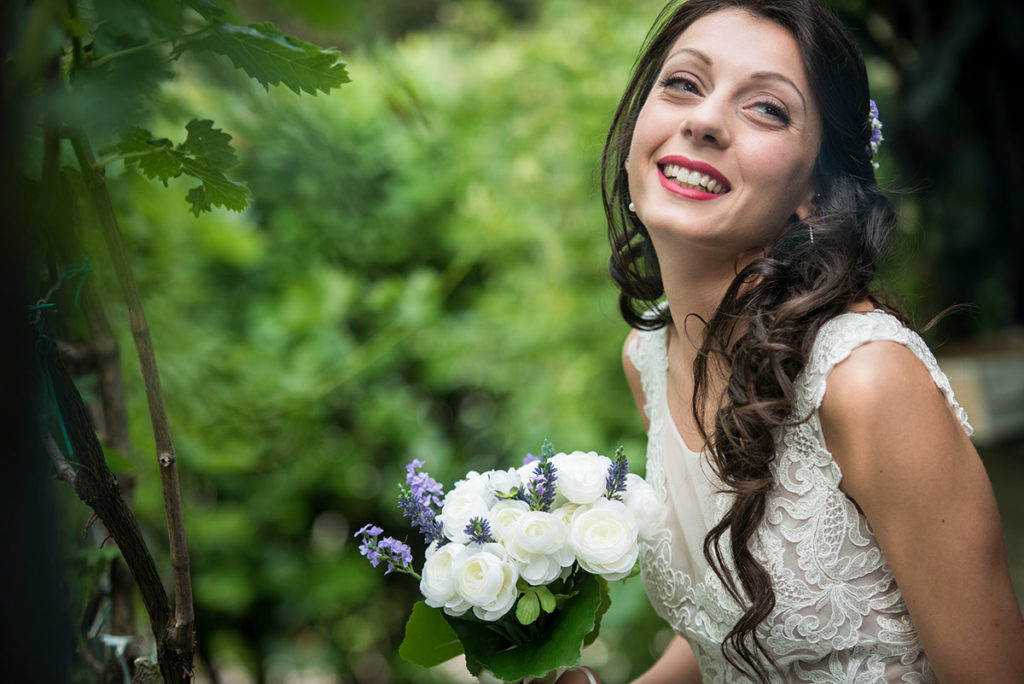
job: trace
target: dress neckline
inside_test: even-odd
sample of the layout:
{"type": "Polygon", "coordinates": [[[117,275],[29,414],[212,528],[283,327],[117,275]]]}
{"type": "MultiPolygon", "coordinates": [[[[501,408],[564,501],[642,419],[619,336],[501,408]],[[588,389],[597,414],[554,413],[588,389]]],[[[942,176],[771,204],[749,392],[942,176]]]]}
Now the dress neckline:
{"type": "Polygon", "coordinates": [[[665,361],[664,366],[665,379],[664,384],[664,389],[660,398],[666,421],[669,423],[674,438],[685,454],[692,457],[702,457],[707,453],[706,450],[697,451],[689,447],[682,435],[678,425],[672,413],[668,399],[670,379],[669,377],[668,356],[668,346],[669,326],[665,326],[662,341],[662,349],[665,361]]]}

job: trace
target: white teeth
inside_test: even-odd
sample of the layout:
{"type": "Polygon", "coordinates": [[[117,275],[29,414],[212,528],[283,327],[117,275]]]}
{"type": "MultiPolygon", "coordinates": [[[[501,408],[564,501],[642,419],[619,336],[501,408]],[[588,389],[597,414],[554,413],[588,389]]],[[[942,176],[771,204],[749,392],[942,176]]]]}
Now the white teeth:
{"type": "Polygon", "coordinates": [[[662,167],[662,172],[666,177],[674,180],[678,184],[706,190],[707,191],[716,194],[721,194],[726,191],[724,185],[709,175],[693,170],[674,164],[668,164],[662,167]]]}

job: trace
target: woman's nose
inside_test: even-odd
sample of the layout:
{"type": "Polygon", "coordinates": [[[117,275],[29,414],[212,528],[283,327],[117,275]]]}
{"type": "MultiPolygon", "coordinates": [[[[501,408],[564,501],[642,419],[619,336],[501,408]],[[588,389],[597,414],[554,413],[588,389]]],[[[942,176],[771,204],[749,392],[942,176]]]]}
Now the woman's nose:
{"type": "Polygon", "coordinates": [[[726,103],[719,100],[712,95],[704,98],[701,102],[689,110],[680,125],[680,133],[694,143],[700,145],[712,145],[720,147],[727,146],[730,141],[729,127],[726,122],[726,103]]]}

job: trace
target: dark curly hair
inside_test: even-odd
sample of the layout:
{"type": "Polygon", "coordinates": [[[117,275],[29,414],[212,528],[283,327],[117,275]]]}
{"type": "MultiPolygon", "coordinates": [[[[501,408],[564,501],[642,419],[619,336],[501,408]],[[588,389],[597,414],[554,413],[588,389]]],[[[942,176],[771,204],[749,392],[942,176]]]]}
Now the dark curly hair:
{"type": "Polygon", "coordinates": [[[816,0],[690,0],[683,5],[672,1],[660,14],[650,32],[613,119],[602,156],[602,194],[612,250],[610,272],[619,289],[620,313],[636,329],[658,329],[673,320],[669,307],[655,307],[664,294],[657,256],[646,228],[629,208],[628,176],[624,169],[637,117],[676,38],[697,19],[723,9],[738,8],[778,23],[795,36],[822,120],[822,140],[811,178],[817,194],[811,215],[800,221],[796,216],[760,257],[738,272],[706,327],[694,367],[693,415],[723,486],[735,495],[730,509],[704,540],[704,556],[744,611],[721,647],[729,662],[755,679],[767,681],[773,661],[755,631],[776,606],[770,575],[751,553],[750,543],[765,514],[767,494],[775,484],[769,466],[775,455],[775,429],[793,423],[794,384],[822,324],[866,299],[903,317],[871,288],[884,241],[896,220],[891,205],[876,184],[871,157],[868,81],[863,56],[838,17],[816,0]],[[708,403],[710,373],[727,375],[726,389],[717,402],[712,435],[707,434],[701,408],[708,403]],[[722,541],[726,538],[735,576],[728,567],[722,541]]]}

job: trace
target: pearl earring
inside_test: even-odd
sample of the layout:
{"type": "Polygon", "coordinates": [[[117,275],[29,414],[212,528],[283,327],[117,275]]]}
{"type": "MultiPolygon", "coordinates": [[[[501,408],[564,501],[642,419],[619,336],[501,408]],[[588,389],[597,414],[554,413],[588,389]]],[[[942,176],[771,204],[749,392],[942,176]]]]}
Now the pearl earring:
{"type": "Polygon", "coordinates": [[[631,212],[635,214],[636,210],[634,202],[630,201],[628,205],[628,210],[631,212]]]}

